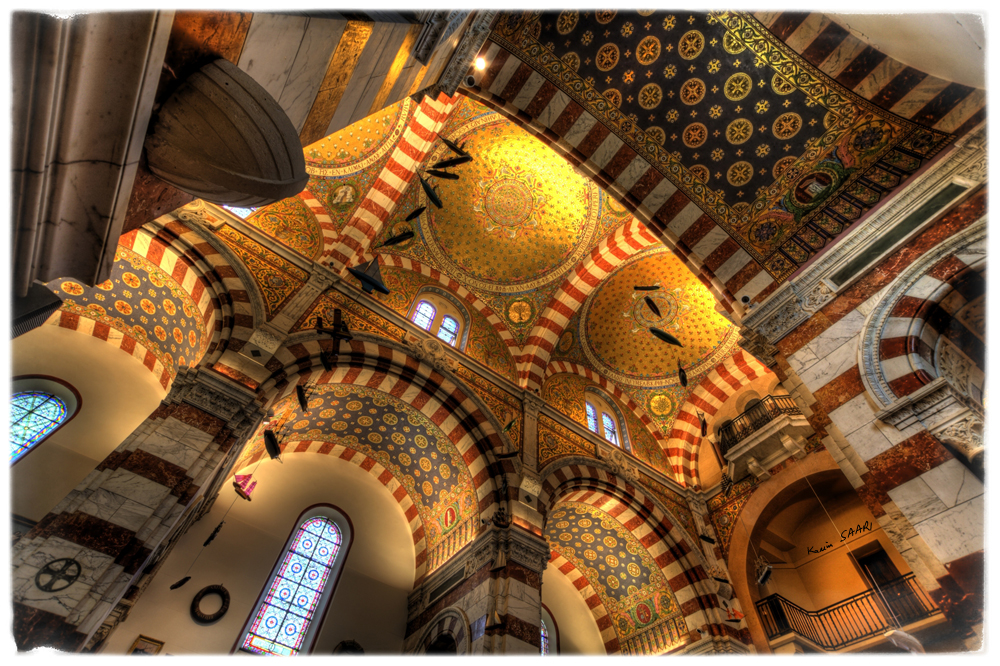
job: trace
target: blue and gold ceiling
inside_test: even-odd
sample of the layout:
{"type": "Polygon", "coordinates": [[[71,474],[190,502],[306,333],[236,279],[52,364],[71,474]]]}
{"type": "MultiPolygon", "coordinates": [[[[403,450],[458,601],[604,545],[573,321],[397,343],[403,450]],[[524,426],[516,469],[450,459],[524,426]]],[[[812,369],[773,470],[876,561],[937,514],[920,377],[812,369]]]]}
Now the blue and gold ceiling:
{"type": "MultiPolygon", "coordinates": [[[[462,457],[449,438],[428,418],[406,403],[388,394],[368,387],[326,384],[310,388],[309,413],[303,414],[294,395],[277,403],[273,410],[283,424],[278,433],[287,455],[296,448],[294,443],[308,440],[342,445],[364,454],[380,463],[404,486],[414,503],[423,522],[427,544],[430,549],[466,520],[478,516],[478,502],[471,476],[462,457]]],[[[263,451],[263,437],[259,434],[244,450],[234,469],[239,470],[256,454],[263,451]]]]}
{"type": "Polygon", "coordinates": [[[569,11],[506,14],[495,26],[491,38],[541,73],[623,139],[691,199],[777,280],[786,279],[796,268],[948,143],[950,136],[921,127],[877,107],[842,86],[802,59],[749,15],[737,12],[569,11]]]}
{"type": "Polygon", "coordinates": [[[665,577],[647,550],[629,530],[603,510],[580,502],[563,502],[547,517],[545,535],[551,549],[571,561],[595,590],[608,611],[619,640],[623,643],[649,631],[664,633],[678,644],[687,638],[687,630],[680,607],[665,577]]]}
{"type": "Polygon", "coordinates": [[[201,313],[191,296],[173,277],[147,259],[120,245],[117,249],[110,279],[94,287],[89,287],[74,279],[51,281],[47,286],[64,300],[60,310],[91,319],[136,340],[149,350],[163,365],[172,381],[180,365],[195,366],[206,351],[209,341],[201,313]]]}

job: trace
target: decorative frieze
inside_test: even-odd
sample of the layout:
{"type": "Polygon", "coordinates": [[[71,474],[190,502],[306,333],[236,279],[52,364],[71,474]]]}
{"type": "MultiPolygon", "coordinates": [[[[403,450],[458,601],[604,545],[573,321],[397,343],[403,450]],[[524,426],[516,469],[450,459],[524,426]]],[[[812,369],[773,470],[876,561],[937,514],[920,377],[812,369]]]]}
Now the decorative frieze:
{"type": "Polygon", "coordinates": [[[899,221],[912,213],[952,182],[971,188],[986,179],[986,130],[984,125],[968,135],[946,158],[917,178],[887,204],[883,206],[793,279],[781,285],[771,296],[744,315],[742,321],[743,325],[754,329],[774,344],[836,297],[836,290],[827,279],[850,261],[865,252],[899,221]]]}

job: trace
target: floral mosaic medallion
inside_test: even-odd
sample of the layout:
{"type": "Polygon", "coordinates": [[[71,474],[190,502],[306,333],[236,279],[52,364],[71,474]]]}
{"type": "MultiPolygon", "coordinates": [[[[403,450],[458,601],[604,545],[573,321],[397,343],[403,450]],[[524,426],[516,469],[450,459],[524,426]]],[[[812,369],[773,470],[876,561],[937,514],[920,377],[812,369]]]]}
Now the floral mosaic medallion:
{"type": "Polygon", "coordinates": [[[257,227],[283,244],[308,258],[315,258],[319,256],[323,245],[322,231],[314,214],[299,197],[294,196],[258,209],[247,218],[247,222],[257,227]]]}
{"type": "MultiPolygon", "coordinates": [[[[472,113],[459,117],[461,121],[448,129],[447,136],[474,156],[474,161],[453,169],[459,180],[427,179],[436,189],[444,205],[440,210],[430,203],[421,189],[418,206],[427,206],[427,212],[419,218],[419,228],[432,258],[442,269],[472,288],[494,293],[519,294],[553,283],[579,261],[596,238],[601,214],[601,197],[598,187],[575,172],[569,164],[528,133],[480,105],[466,101],[472,113]]],[[[524,304],[502,312],[515,324],[527,315],[528,302],[519,301],[524,304]]],[[[455,156],[440,143],[428,158],[429,163],[455,156]]]]}

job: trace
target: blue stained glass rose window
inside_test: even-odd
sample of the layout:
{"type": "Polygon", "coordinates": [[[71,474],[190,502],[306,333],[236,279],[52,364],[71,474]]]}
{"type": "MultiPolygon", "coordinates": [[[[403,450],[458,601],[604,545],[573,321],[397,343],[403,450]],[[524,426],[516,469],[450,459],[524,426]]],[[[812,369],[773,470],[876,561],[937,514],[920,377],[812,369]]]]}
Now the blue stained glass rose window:
{"type": "Polygon", "coordinates": [[[342,542],[340,529],[326,517],[314,517],[305,521],[298,530],[287,553],[272,581],[263,601],[240,648],[251,653],[290,656],[299,653],[304,638],[319,604],[320,598],[327,583],[342,542]]]}
{"type": "Polygon", "coordinates": [[[14,462],[21,458],[30,448],[37,444],[60,425],[66,419],[68,414],[65,402],[56,396],[38,391],[26,391],[13,394],[11,401],[11,423],[10,434],[11,452],[10,463],[14,462]]]}

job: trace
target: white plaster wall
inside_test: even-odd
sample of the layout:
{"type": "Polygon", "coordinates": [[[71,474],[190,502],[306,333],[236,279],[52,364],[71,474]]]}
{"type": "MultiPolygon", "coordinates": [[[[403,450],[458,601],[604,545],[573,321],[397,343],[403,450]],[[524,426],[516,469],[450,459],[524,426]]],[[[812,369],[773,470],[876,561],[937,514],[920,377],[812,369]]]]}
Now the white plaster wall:
{"type": "Polygon", "coordinates": [[[54,325],[43,325],[13,340],[11,346],[11,375],[47,375],[71,384],[80,394],[82,403],[75,417],[30,451],[11,468],[11,511],[36,521],[43,517],[155,410],[166,393],[156,377],[138,360],[100,339],[54,325]]]}
{"type": "Polygon", "coordinates": [[[251,502],[236,501],[215,541],[202,552],[186,586],[172,591],[168,587],[182,577],[236,496],[231,484],[225,485],[211,512],[186,533],[129,615],[108,640],[104,654],[124,654],[139,634],[166,642],[163,652],[175,655],[228,653],[234,646],[301,511],[312,505],[325,502],[336,506],[351,519],[355,535],[339,582],[313,652],[328,655],[341,640],[356,640],[369,653],[400,653],[405,630],[407,593],[412,590],[415,571],[412,532],[397,502],[374,476],[347,461],[320,454],[294,453],[283,456],[285,462],[264,461],[253,475],[259,481],[251,502]],[[205,626],[196,623],[189,614],[190,602],[199,589],[212,584],[223,584],[232,595],[228,613],[214,624],[205,626]]]}
{"type": "Polygon", "coordinates": [[[558,627],[560,654],[579,654],[606,655],[604,643],[593,615],[577,589],[573,585],[559,570],[550,564],[543,574],[542,585],[542,601],[549,610],[558,627]]]}

